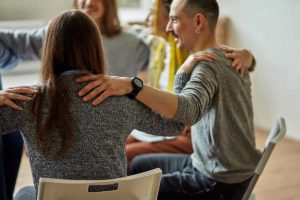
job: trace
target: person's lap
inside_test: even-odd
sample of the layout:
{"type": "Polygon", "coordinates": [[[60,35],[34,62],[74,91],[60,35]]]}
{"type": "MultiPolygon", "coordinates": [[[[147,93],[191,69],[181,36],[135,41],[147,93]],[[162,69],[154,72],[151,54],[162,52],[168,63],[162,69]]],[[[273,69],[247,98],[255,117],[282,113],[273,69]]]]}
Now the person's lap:
{"type": "Polygon", "coordinates": [[[155,168],[160,168],[162,171],[162,175],[158,199],[166,200],[170,199],[174,200],[195,199],[207,199],[211,200],[218,199],[230,199],[234,200],[241,199],[244,192],[249,183],[250,179],[247,180],[241,183],[229,184],[219,182],[206,177],[199,171],[193,167],[191,158],[189,155],[179,154],[147,154],[142,156],[137,156],[132,162],[130,169],[131,174],[135,174],[154,169],[155,168]],[[225,194],[229,192],[231,194],[225,194]]]}
{"type": "Polygon", "coordinates": [[[179,154],[148,154],[143,156],[139,156],[134,159],[131,166],[130,171],[132,174],[136,174],[156,168],[160,168],[163,173],[161,180],[160,188],[159,193],[159,199],[183,199],[188,198],[191,194],[203,191],[209,191],[217,182],[209,179],[204,176],[197,170],[193,167],[191,159],[189,155],[179,154]]]}
{"type": "Polygon", "coordinates": [[[152,153],[165,153],[186,154],[191,154],[193,151],[192,146],[191,139],[190,135],[183,135],[185,134],[178,136],[174,139],[150,143],[148,142],[142,142],[135,139],[131,136],[128,137],[126,143],[126,151],[128,164],[130,165],[131,162],[133,158],[139,155],[147,154],[152,153]]]}
{"type": "Polygon", "coordinates": [[[36,195],[35,188],[32,186],[27,186],[23,188],[18,191],[14,199],[15,200],[36,200],[36,195]]]}

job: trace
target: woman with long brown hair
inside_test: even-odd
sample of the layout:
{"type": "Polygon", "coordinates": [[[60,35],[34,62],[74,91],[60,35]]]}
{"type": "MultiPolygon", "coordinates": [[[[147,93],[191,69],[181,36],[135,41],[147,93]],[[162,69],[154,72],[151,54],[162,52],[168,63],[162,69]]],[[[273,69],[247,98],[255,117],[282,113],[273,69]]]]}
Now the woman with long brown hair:
{"type": "Polygon", "coordinates": [[[126,163],[125,142],[128,135],[134,128],[152,133],[166,135],[170,132],[180,134],[184,125],[169,120],[163,119],[148,108],[134,100],[130,99],[126,96],[109,98],[100,106],[95,107],[88,103],[84,103],[77,95],[82,86],[77,84],[75,80],[81,74],[104,74],[106,69],[105,59],[99,30],[93,20],[81,11],[71,10],[59,15],[51,21],[44,44],[42,56],[42,85],[37,87],[37,93],[32,98],[32,102],[17,102],[24,108],[21,112],[5,106],[0,97],[0,134],[4,134],[13,129],[21,130],[27,149],[32,171],[35,188],[27,186],[18,193],[16,198],[24,200],[36,198],[35,194],[38,189],[38,181],[40,177],[46,177],[66,179],[106,179],[126,176],[126,163]]]}

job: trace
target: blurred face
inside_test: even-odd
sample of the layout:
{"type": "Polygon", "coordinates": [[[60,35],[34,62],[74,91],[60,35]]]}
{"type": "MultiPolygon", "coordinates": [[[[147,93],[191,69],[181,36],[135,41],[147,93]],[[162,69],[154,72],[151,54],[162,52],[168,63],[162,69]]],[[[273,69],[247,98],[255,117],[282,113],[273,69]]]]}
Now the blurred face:
{"type": "MultiPolygon", "coordinates": [[[[155,33],[159,36],[166,38],[167,36],[166,31],[165,33],[166,26],[168,22],[168,16],[169,14],[162,1],[159,1],[158,15],[157,33],[155,33]]],[[[155,3],[153,0],[153,3],[148,15],[146,19],[147,24],[149,27],[153,27],[154,25],[154,17],[155,7],[155,3]]]]}
{"type": "Polygon", "coordinates": [[[186,1],[184,0],[174,0],[171,5],[171,7],[169,17],[169,21],[166,28],[166,31],[173,34],[175,38],[175,40],[179,48],[184,48],[188,50],[192,51],[195,44],[195,40],[196,40],[194,24],[193,17],[189,17],[184,13],[184,9],[186,1]]]}
{"type": "Polygon", "coordinates": [[[77,0],[78,8],[87,14],[91,17],[97,22],[101,21],[102,17],[103,18],[105,10],[103,2],[103,0],[77,0]]]}

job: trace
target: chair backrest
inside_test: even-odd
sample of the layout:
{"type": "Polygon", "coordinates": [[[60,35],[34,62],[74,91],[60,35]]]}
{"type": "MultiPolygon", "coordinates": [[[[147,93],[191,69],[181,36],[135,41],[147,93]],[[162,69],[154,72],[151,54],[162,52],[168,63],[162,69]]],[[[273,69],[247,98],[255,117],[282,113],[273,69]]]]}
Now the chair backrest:
{"type": "Polygon", "coordinates": [[[120,178],[105,180],[68,180],[60,179],[40,178],[38,196],[37,200],[106,200],[155,200],[157,199],[160,182],[162,172],[159,168],[146,172],[130,176],[120,178]]]}
{"type": "Polygon", "coordinates": [[[262,156],[255,170],[255,173],[251,180],[243,197],[243,200],[249,200],[249,198],[259,177],[262,173],[273,150],[276,144],[283,139],[286,133],[286,128],[285,121],[282,117],[278,118],[276,123],[273,128],[266,141],[262,156]]]}

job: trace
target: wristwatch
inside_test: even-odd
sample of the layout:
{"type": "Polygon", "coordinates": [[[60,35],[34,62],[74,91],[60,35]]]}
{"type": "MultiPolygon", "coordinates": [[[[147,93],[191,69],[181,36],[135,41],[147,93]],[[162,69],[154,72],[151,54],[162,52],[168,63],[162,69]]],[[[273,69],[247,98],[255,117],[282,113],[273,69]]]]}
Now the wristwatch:
{"type": "Polygon", "coordinates": [[[127,94],[128,98],[132,99],[136,99],[135,98],[140,91],[142,90],[143,86],[143,82],[140,78],[136,77],[132,77],[131,80],[132,85],[133,89],[131,92],[132,93],[127,94]]]}

